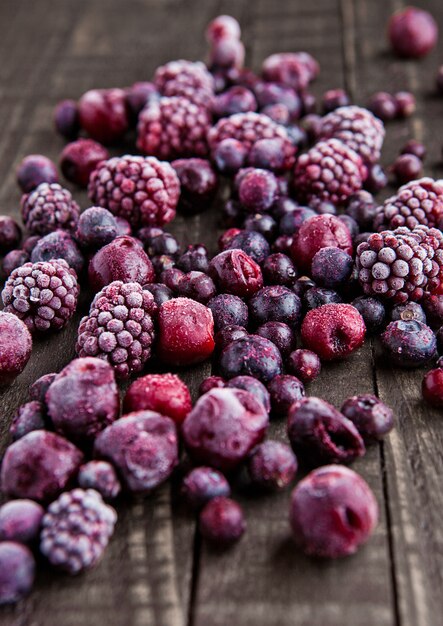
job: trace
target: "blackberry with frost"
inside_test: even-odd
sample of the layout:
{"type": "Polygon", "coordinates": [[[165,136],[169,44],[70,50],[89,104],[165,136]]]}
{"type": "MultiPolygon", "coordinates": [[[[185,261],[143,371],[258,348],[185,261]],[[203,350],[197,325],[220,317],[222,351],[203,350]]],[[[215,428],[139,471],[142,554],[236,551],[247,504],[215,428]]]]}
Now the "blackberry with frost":
{"type": "Polygon", "coordinates": [[[174,97],[163,97],[158,101],[149,103],[140,114],[137,129],[137,147],[142,153],[155,156],[159,158],[171,160],[183,157],[203,157],[207,155],[208,149],[206,137],[211,125],[210,113],[206,107],[192,102],[188,99],[180,96],[174,97]]]}
{"type": "Polygon", "coordinates": [[[98,492],[91,489],[85,490],[78,488],[64,493],[56,500],[50,504],[42,520],[42,529],[40,541],[40,550],[52,565],[74,575],[97,564],[108,544],[113,533],[117,517],[115,510],[105,503],[98,492]]]}
{"type": "Polygon", "coordinates": [[[360,244],[357,249],[356,266],[359,281],[365,294],[371,296],[377,296],[391,301],[396,304],[400,304],[410,301],[420,301],[428,293],[434,293],[441,288],[443,277],[443,235],[440,230],[421,225],[411,231],[404,226],[392,231],[371,234],[366,241],[360,244]]]}
{"type": "Polygon", "coordinates": [[[24,224],[30,233],[34,235],[44,235],[49,233],[58,229],[66,230],[71,232],[75,231],[79,217],[80,209],[78,205],[74,200],[70,192],[57,183],[41,183],[31,192],[22,196],[21,203],[21,211],[24,224]]]}
{"type": "Polygon", "coordinates": [[[366,171],[361,159],[357,153],[342,142],[337,139],[330,139],[316,143],[309,151],[298,158],[295,166],[293,183],[295,192],[299,199],[306,202],[327,201],[337,205],[343,204],[353,194],[361,189],[366,171]]]}
{"type": "Polygon", "coordinates": [[[215,155],[217,148],[221,142],[227,139],[234,139],[240,142],[244,147],[248,153],[256,142],[262,139],[280,139],[282,143],[282,148],[283,158],[282,169],[289,169],[293,166],[295,150],[294,146],[285,127],[275,122],[266,115],[253,112],[247,112],[245,113],[238,113],[219,120],[216,125],[211,128],[208,133],[208,143],[212,155],[215,155]]]}
{"type": "Polygon", "coordinates": [[[96,205],[107,209],[115,216],[126,219],[135,229],[144,226],[161,226],[169,222],[175,217],[177,205],[180,193],[180,184],[176,173],[169,163],[160,161],[154,157],[147,157],[126,155],[121,157],[115,157],[100,163],[91,175],[88,190],[89,197],[96,205]]]}
{"type": "Polygon", "coordinates": [[[396,194],[385,200],[383,204],[376,209],[373,225],[375,231],[391,230],[403,226],[413,229],[420,224],[430,227],[443,227],[443,182],[434,180],[426,177],[408,183],[400,188],[396,194]]]}
{"type": "Polygon", "coordinates": [[[319,139],[322,140],[333,138],[338,139],[344,143],[353,150],[358,153],[365,163],[372,164],[378,162],[380,158],[381,149],[384,141],[385,131],[383,123],[368,110],[358,106],[352,105],[350,106],[340,107],[324,117],[321,122],[319,139]]]}
{"type": "Polygon", "coordinates": [[[127,379],[131,374],[139,372],[151,355],[151,348],[154,337],[154,325],[152,317],[157,309],[153,296],[149,291],[144,291],[139,283],[124,283],[120,281],[114,281],[97,293],[92,303],[88,316],[83,317],[79,325],[76,352],[80,357],[93,356],[106,360],[114,367],[116,375],[122,379],[127,379]]]}
{"type": "Polygon", "coordinates": [[[73,315],[76,309],[79,290],[75,271],[61,258],[48,261],[34,263],[28,262],[14,270],[10,275],[2,292],[2,299],[5,312],[13,313],[23,321],[31,332],[39,331],[60,330],[66,325],[73,315]]]}
{"type": "Polygon", "coordinates": [[[214,93],[214,80],[203,62],[193,62],[185,60],[176,60],[159,67],[156,70],[153,81],[159,92],[164,96],[168,97],[181,96],[197,104],[207,106],[211,105],[214,93]]]}

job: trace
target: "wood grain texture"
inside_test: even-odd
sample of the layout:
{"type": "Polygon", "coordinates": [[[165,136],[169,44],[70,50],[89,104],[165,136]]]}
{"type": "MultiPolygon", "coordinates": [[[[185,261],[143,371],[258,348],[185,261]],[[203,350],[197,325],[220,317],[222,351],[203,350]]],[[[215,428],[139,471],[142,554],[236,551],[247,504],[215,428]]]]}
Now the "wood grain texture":
{"type": "MultiPolygon", "coordinates": [[[[369,342],[347,362],[327,367],[308,391],[338,405],[352,393],[377,391],[396,411],[399,423],[384,445],[369,448],[367,456],[353,466],[372,486],[380,506],[381,520],[373,539],[355,557],[328,564],[307,559],[294,548],[287,520],[289,492],[253,498],[241,486],[235,493],[247,513],[248,532],[240,543],[224,554],[202,545],[193,517],[185,511],[178,496],[179,477],[147,499],[120,500],[118,529],[99,568],[71,580],[42,566],[33,595],[12,609],[0,610],[0,626],[228,626],[440,626],[443,609],[443,555],[441,517],[443,512],[441,415],[420,403],[421,371],[403,372],[386,367],[369,342]]],[[[307,49],[321,62],[321,75],[313,90],[319,95],[327,88],[345,87],[359,104],[376,90],[412,89],[418,96],[418,112],[410,121],[390,123],[383,158],[388,164],[411,135],[426,142],[429,152],[426,173],[442,177],[440,158],[442,100],[432,96],[432,75],[440,59],[437,52],[419,64],[394,60],[386,51],[384,32],[388,16],[402,4],[398,1],[346,0],[320,0],[310,3],[280,0],[94,0],[3,0],[0,4],[0,208],[0,212],[17,216],[19,198],[14,177],[15,167],[24,155],[39,151],[55,159],[63,145],[51,127],[52,106],[63,97],[77,97],[91,87],[123,86],[151,77],[156,66],[174,58],[199,59],[205,55],[204,27],[217,13],[236,15],[242,25],[248,60],[257,70],[263,58],[276,51],[307,49]]],[[[39,375],[62,368],[74,355],[76,323],[89,304],[86,292],[74,322],[60,334],[36,341],[31,362],[14,384],[0,393],[0,456],[8,443],[8,422],[19,404],[26,400],[28,387],[39,375]]],[[[186,219],[179,215],[170,229],[184,244],[201,240],[214,253],[220,228],[217,216],[221,196],[215,207],[201,215],[186,219]]],[[[200,380],[211,372],[209,364],[180,373],[195,397],[200,380]]],[[[422,2],[443,25],[443,7],[439,0],[422,2]]],[[[276,420],[271,426],[271,437],[285,439],[285,423],[276,420]]],[[[89,205],[85,193],[74,191],[83,209],[89,205]]]]}

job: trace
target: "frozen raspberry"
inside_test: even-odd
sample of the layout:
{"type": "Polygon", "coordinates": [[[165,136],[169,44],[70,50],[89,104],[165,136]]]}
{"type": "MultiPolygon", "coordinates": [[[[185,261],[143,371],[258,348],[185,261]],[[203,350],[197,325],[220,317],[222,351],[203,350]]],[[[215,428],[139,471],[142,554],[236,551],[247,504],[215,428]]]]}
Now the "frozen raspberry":
{"type": "Polygon", "coordinates": [[[252,91],[242,86],[233,86],[215,97],[212,108],[213,113],[218,117],[226,117],[234,114],[257,110],[257,101],[252,91]]]}
{"type": "Polygon", "coordinates": [[[308,397],[295,402],[289,409],[287,428],[289,440],[296,454],[300,454],[308,465],[318,465],[329,462],[340,463],[348,463],[365,454],[365,450],[363,440],[354,424],[331,405],[322,399],[314,397],[308,397]]]}
{"type": "Polygon", "coordinates": [[[60,154],[60,168],[65,178],[69,181],[86,188],[88,185],[90,175],[101,161],[109,158],[108,150],[99,143],[91,139],[85,139],[81,138],[71,143],[67,144],[60,154]]]}
{"type": "Polygon", "coordinates": [[[353,300],[352,304],[359,312],[363,318],[368,333],[373,334],[377,333],[382,329],[385,324],[386,316],[386,310],[384,304],[378,299],[368,296],[360,296],[353,300]]]}
{"type": "Polygon", "coordinates": [[[386,200],[376,211],[373,224],[375,230],[381,231],[386,230],[393,230],[398,227],[405,226],[412,230],[420,224],[432,227],[441,225],[443,218],[443,184],[430,178],[423,178],[411,182],[400,188],[397,193],[386,200]]]}
{"type": "Polygon", "coordinates": [[[225,387],[233,389],[241,389],[250,393],[251,393],[263,406],[268,414],[271,408],[270,395],[264,384],[260,382],[257,378],[247,375],[238,375],[224,383],[225,387]]]}
{"type": "Polygon", "coordinates": [[[261,169],[250,169],[242,179],[239,188],[239,199],[243,206],[250,212],[266,211],[273,205],[278,193],[278,185],[275,176],[267,170],[261,169]]]}
{"type": "Polygon", "coordinates": [[[125,89],[127,111],[128,113],[131,126],[136,126],[139,115],[143,108],[151,102],[159,99],[160,95],[155,86],[152,82],[144,81],[134,83],[133,85],[125,89]]]}
{"type": "Polygon", "coordinates": [[[41,183],[32,191],[28,194],[24,195],[21,200],[21,210],[24,223],[31,234],[44,235],[55,230],[60,229],[73,232],[77,224],[80,210],[78,204],[74,201],[70,192],[56,183],[41,183]]]}
{"type": "Polygon", "coordinates": [[[214,338],[214,326],[212,314],[209,308],[188,298],[180,297],[164,303],[160,308],[158,318],[158,332],[157,353],[164,362],[180,366],[198,363],[203,361],[211,355],[215,347],[214,338]]]}
{"type": "Polygon", "coordinates": [[[331,465],[314,470],[296,486],[291,496],[290,511],[290,521],[296,542],[308,555],[330,558],[342,557],[355,553],[360,545],[368,540],[378,521],[378,506],[373,493],[367,483],[355,472],[345,467],[331,465]]]}
{"type": "Polygon", "coordinates": [[[360,156],[364,163],[375,163],[379,161],[385,133],[384,127],[382,122],[374,116],[371,112],[364,108],[356,106],[348,106],[344,107],[340,107],[323,118],[320,133],[319,139],[324,140],[333,138],[339,140],[345,144],[360,156]]]}
{"type": "Polygon", "coordinates": [[[222,352],[220,358],[220,371],[222,376],[229,379],[241,375],[249,375],[257,378],[262,382],[267,383],[272,380],[275,376],[282,373],[282,361],[280,353],[277,347],[270,341],[258,335],[251,335],[237,339],[227,345],[222,352]]]}
{"type": "Polygon", "coordinates": [[[208,137],[208,144],[214,158],[217,149],[221,142],[227,139],[234,139],[240,142],[249,153],[255,142],[261,139],[281,139],[284,158],[284,169],[289,169],[293,166],[295,149],[284,127],[272,121],[268,116],[254,112],[238,113],[226,118],[222,118],[216,125],[209,130],[208,137]]]}
{"type": "Polygon", "coordinates": [[[131,384],[126,393],[124,400],[123,408],[126,413],[143,410],[147,410],[156,411],[169,417],[178,425],[183,421],[192,408],[191,396],[188,388],[184,382],[176,375],[168,373],[169,374],[152,374],[144,376],[138,379],[131,384]]]}
{"type": "Polygon", "coordinates": [[[341,407],[341,411],[343,415],[352,421],[363,438],[366,443],[381,439],[393,428],[394,424],[393,411],[389,407],[376,397],[370,394],[362,394],[347,399],[341,407]]]}
{"type": "Polygon", "coordinates": [[[260,267],[251,257],[241,250],[235,249],[222,252],[214,257],[209,264],[209,273],[219,290],[227,293],[231,293],[240,297],[250,296],[263,287],[263,279],[260,267]]]}
{"type": "Polygon", "coordinates": [[[35,570],[35,563],[34,558],[30,550],[25,546],[15,542],[9,541],[0,542],[0,606],[8,604],[13,604],[18,602],[30,592],[34,584],[35,570]]]}
{"type": "Polygon", "coordinates": [[[62,258],[46,262],[28,263],[14,270],[9,277],[2,292],[2,297],[5,312],[13,313],[23,321],[31,332],[43,332],[51,330],[60,330],[67,324],[75,312],[79,290],[75,273],[62,258]]]}
{"type": "Polygon", "coordinates": [[[45,427],[45,407],[40,401],[32,401],[22,405],[17,411],[12,420],[9,431],[14,441],[21,438],[30,432],[46,428],[45,427]]]}
{"type": "Polygon", "coordinates": [[[7,541],[14,541],[24,544],[31,544],[39,535],[42,518],[44,514],[44,510],[42,506],[31,500],[23,499],[9,501],[0,507],[0,542],[7,541]]]}
{"type": "Polygon", "coordinates": [[[47,511],[43,518],[40,545],[40,550],[52,565],[73,575],[96,565],[104,552],[113,533],[117,517],[115,510],[104,503],[99,493],[91,489],[85,490],[78,488],[63,494],[49,506],[47,511]]]}
{"type": "Polygon", "coordinates": [[[29,254],[25,251],[21,249],[11,251],[4,256],[2,264],[2,270],[0,275],[2,279],[7,279],[13,270],[23,265],[29,261],[29,254]]]}
{"type": "Polygon", "coordinates": [[[180,183],[180,196],[178,209],[187,214],[194,214],[209,208],[215,196],[217,190],[218,182],[217,176],[208,160],[196,158],[178,159],[171,163],[178,176],[180,183]]]}
{"type": "Polygon", "coordinates": [[[293,260],[296,266],[307,271],[311,270],[311,264],[314,257],[319,250],[328,247],[332,247],[337,248],[352,256],[353,250],[352,239],[349,230],[344,223],[335,216],[327,214],[310,217],[302,223],[294,239],[291,252],[293,260]]]}
{"type": "Polygon", "coordinates": [[[208,43],[213,44],[224,39],[235,39],[239,40],[241,36],[241,30],[238,21],[233,17],[229,15],[220,15],[213,19],[208,25],[206,29],[205,34],[208,43]]]}
{"type": "Polygon", "coordinates": [[[425,374],[422,383],[422,395],[425,401],[434,407],[439,408],[443,407],[443,370],[440,366],[431,370],[425,374]]]}
{"type": "Polygon", "coordinates": [[[56,166],[52,160],[43,155],[33,154],[25,157],[20,163],[17,168],[16,173],[17,184],[24,193],[29,193],[42,183],[58,183],[59,178],[56,166]]]}
{"type": "Polygon", "coordinates": [[[183,421],[182,432],[186,448],[194,461],[215,467],[223,471],[232,470],[244,461],[254,446],[263,441],[268,425],[268,415],[262,404],[249,392],[239,389],[228,389],[213,389],[199,398],[193,409],[183,421]]]}
{"type": "Polygon", "coordinates": [[[170,418],[151,411],[136,411],[125,416],[106,428],[96,439],[94,445],[94,454],[98,458],[107,460],[115,466],[124,485],[128,491],[136,493],[148,493],[169,478],[178,461],[178,446],[176,428],[174,423],[170,418]]]}
{"type": "Polygon", "coordinates": [[[315,352],[321,359],[328,360],[342,359],[348,356],[362,345],[365,337],[366,328],[362,317],[354,306],[347,304],[326,304],[308,312],[301,326],[302,340],[307,348],[315,352]]]}
{"type": "Polygon", "coordinates": [[[210,500],[201,511],[199,519],[199,526],[202,536],[208,541],[217,545],[223,546],[227,546],[239,540],[246,530],[246,524],[242,510],[239,504],[229,498],[220,496],[210,500]]]}
{"type": "Polygon", "coordinates": [[[114,240],[118,234],[118,225],[114,216],[108,210],[101,207],[90,207],[81,214],[79,219],[75,236],[81,246],[94,250],[98,249],[114,240]]]}
{"type": "Polygon", "coordinates": [[[88,357],[73,360],[55,377],[46,394],[46,401],[49,415],[56,431],[73,441],[83,443],[92,441],[97,435],[101,431],[118,417],[119,409],[119,397],[113,369],[108,363],[100,359],[88,357]]]}
{"type": "Polygon", "coordinates": [[[313,279],[319,286],[323,287],[336,289],[344,286],[350,280],[354,265],[353,258],[346,252],[340,248],[327,246],[317,251],[312,260],[311,269],[311,274],[313,279]]]}
{"type": "Polygon", "coordinates": [[[100,163],[97,168],[91,175],[88,190],[89,197],[95,204],[108,209],[116,216],[126,218],[134,229],[143,226],[162,226],[174,218],[180,191],[179,180],[174,170],[168,163],[158,161],[155,157],[127,156],[115,157],[100,163]]]}
{"type": "Polygon", "coordinates": [[[295,164],[293,185],[298,198],[309,203],[316,200],[325,200],[337,204],[343,204],[352,194],[361,189],[366,173],[366,169],[359,155],[338,139],[333,138],[318,142],[306,153],[302,154],[295,164]]]}
{"type": "Polygon", "coordinates": [[[81,97],[78,103],[79,118],[81,127],[86,131],[91,138],[101,143],[108,144],[116,143],[122,139],[129,127],[129,123],[126,106],[125,92],[121,89],[114,88],[112,89],[94,89],[87,92],[81,97]]]}
{"type": "Polygon", "coordinates": [[[316,379],[320,373],[321,369],[321,363],[318,355],[311,351],[306,349],[299,349],[292,352],[289,356],[286,365],[289,372],[297,377],[304,383],[309,383],[316,379]]]}
{"type": "Polygon", "coordinates": [[[52,383],[57,375],[56,373],[48,373],[38,378],[29,388],[29,395],[30,399],[41,403],[46,406],[46,393],[52,383]]]}
{"type": "Polygon", "coordinates": [[[138,283],[123,283],[119,281],[114,281],[97,293],[92,303],[88,316],[82,318],[79,327],[76,348],[77,353],[80,357],[95,356],[107,361],[113,366],[117,377],[124,379],[128,378],[131,374],[139,372],[151,355],[151,347],[154,336],[154,325],[152,316],[157,310],[152,294],[148,291],[144,291],[138,283]]]}
{"type": "Polygon", "coordinates": [[[202,62],[193,62],[184,60],[170,61],[165,65],[158,67],[155,73],[153,82],[156,87],[162,96],[171,97],[179,96],[185,98],[194,103],[205,106],[210,106],[213,97],[214,87],[214,81],[212,76],[202,62]]]}
{"type": "Polygon", "coordinates": [[[301,399],[305,396],[305,391],[303,383],[296,377],[288,374],[275,376],[268,385],[268,390],[270,394],[272,411],[275,416],[287,416],[289,410],[293,403],[301,399]]]}
{"type": "Polygon", "coordinates": [[[420,224],[412,231],[405,227],[400,227],[393,231],[385,231],[370,235],[366,242],[361,243],[357,248],[356,265],[359,280],[364,290],[365,294],[377,296],[392,301],[397,304],[405,303],[409,300],[421,301],[426,293],[433,293],[440,289],[443,263],[443,237],[441,231],[420,224]]]}
{"type": "Polygon", "coordinates": [[[30,357],[32,349],[32,338],[26,325],[14,314],[0,310],[0,387],[4,385],[12,383],[15,378],[23,371],[30,357]]]}
{"type": "Polygon", "coordinates": [[[385,353],[393,363],[401,367],[408,368],[414,368],[423,366],[436,356],[436,338],[431,328],[421,322],[413,320],[408,321],[400,320],[390,323],[381,337],[381,343],[385,353]]]}
{"type": "Polygon", "coordinates": [[[154,268],[149,258],[137,241],[134,237],[122,236],[116,238],[104,247],[100,248],[92,258],[89,265],[88,274],[90,285],[97,291],[113,281],[134,282],[141,284],[149,283],[155,280],[154,268]]]}
{"type": "Polygon", "coordinates": [[[119,494],[121,490],[121,485],[113,465],[105,461],[99,461],[93,460],[81,466],[79,470],[77,479],[80,487],[84,489],[95,489],[104,499],[109,500],[116,498],[119,494]]]}
{"type": "Polygon", "coordinates": [[[183,97],[165,97],[156,102],[151,103],[140,113],[137,134],[137,147],[143,153],[155,156],[161,159],[175,159],[183,157],[206,157],[208,150],[206,137],[210,127],[210,114],[206,108],[183,97]]]}
{"type": "Polygon", "coordinates": [[[262,66],[262,74],[265,80],[272,82],[279,83],[291,87],[297,91],[303,91],[308,85],[317,75],[319,71],[319,66],[316,60],[312,56],[305,52],[294,53],[289,52],[287,53],[279,53],[273,54],[264,60],[262,66]]]}
{"type": "Polygon", "coordinates": [[[34,263],[63,259],[79,276],[83,268],[85,260],[76,243],[70,234],[62,230],[56,230],[40,238],[34,247],[31,254],[31,262],[34,263]]]}
{"type": "Polygon", "coordinates": [[[43,502],[51,501],[63,491],[76,474],[83,459],[82,453],[71,443],[62,437],[54,433],[42,430],[37,430],[27,434],[7,448],[1,468],[1,482],[4,493],[10,497],[17,498],[27,498],[43,502]]]}
{"type": "Polygon", "coordinates": [[[77,103],[73,100],[67,98],[66,100],[60,101],[55,108],[54,113],[54,123],[56,131],[66,139],[71,141],[77,138],[80,130],[80,123],[77,103]]]}
{"type": "Polygon", "coordinates": [[[182,493],[187,503],[195,510],[201,509],[207,502],[216,497],[230,497],[231,490],[228,482],[222,473],[210,467],[200,466],[190,471],[188,475],[184,478],[182,486],[182,493]]]}
{"type": "Polygon", "coordinates": [[[389,40],[394,51],[398,56],[412,58],[417,58],[422,57],[428,54],[436,44],[438,37],[438,26],[432,15],[428,12],[414,7],[408,7],[393,14],[389,21],[388,30],[388,34],[389,40]]]}
{"type": "Polygon", "coordinates": [[[290,325],[282,322],[274,321],[270,321],[263,324],[256,329],[256,334],[267,339],[276,345],[282,356],[285,357],[295,348],[296,342],[295,332],[293,330],[290,325]]]}
{"type": "Polygon", "coordinates": [[[272,490],[281,490],[288,486],[294,479],[297,469],[297,459],[289,446],[274,440],[268,440],[256,447],[248,462],[248,471],[252,484],[259,487],[272,490]]]}

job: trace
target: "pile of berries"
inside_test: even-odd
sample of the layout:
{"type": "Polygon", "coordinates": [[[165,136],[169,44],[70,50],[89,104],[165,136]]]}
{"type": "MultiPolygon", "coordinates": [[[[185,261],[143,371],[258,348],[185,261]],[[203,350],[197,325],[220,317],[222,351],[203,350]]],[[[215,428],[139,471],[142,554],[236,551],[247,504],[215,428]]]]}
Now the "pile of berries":
{"type": "MultiPolygon", "coordinates": [[[[34,550],[38,549],[50,564],[73,575],[96,564],[103,555],[118,517],[109,503],[122,492],[147,494],[169,479],[180,462],[181,444],[193,466],[183,479],[182,496],[197,516],[201,535],[209,541],[228,546],[247,530],[243,510],[233,498],[234,472],[244,467],[254,492],[280,490],[293,485],[300,465],[311,472],[292,489],[289,518],[296,543],[309,555],[332,558],[353,554],[370,536],[379,519],[376,499],[363,478],[344,466],[365,454],[366,447],[386,436],[394,426],[393,412],[379,398],[365,393],[348,398],[340,410],[319,397],[307,395],[324,362],[347,358],[361,347],[367,335],[379,333],[384,354],[398,367],[420,367],[443,353],[443,189],[441,182],[411,175],[411,157],[424,161],[422,144],[409,142],[395,168],[397,179],[406,184],[381,204],[371,193],[387,184],[379,162],[385,134],[385,101],[374,99],[370,110],[353,104],[343,90],[331,90],[323,97],[323,117],[313,115],[315,100],[308,87],[320,71],[316,60],[305,52],[275,54],[265,59],[259,75],[245,68],[240,26],[232,16],[219,16],[208,25],[209,64],[179,60],[158,67],[152,80],[129,87],[88,91],[76,102],[67,99],[56,106],[55,126],[69,142],[60,156],[60,170],[69,181],[87,188],[92,205],[82,212],[70,192],[62,187],[55,164],[42,155],[28,155],[17,170],[25,237],[15,220],[0,216],[0,245],[5,283],[1,296],[5,307],[0,314],[0,384],[10,384],[25,368],[32,349],[32,334],[63,329],[75,315],[80,283],[94,291],[88,314],[79,321],[75,358],[62,371],[44,375],[30,387],[28,401],[17,409],[10,428],[12,441],[0,466],[2,490],[12,500],[0,507],[0,604],[15,602],[31,590],[35,571],[34,550]],[[188,214],[206,211],[228,176],[230,193],[222,212],[226,227],[214,256],[199,242],[182,249],[179,241],[164,229],[178,211],[188,214]],[[214,374],[201,381],[199,398],[193,406],[190,391],[176,374],[146,374],[131,382],[120,407],[117,381],[138,374],[155,358],[165,366],[182,367],[212,359],[214,374]],[[137,134],[136,146],[146,156],[123,154],[110,158],[106,145],[121,145],[131,129],[137,134]],[[287,442],[267,438],[270,416],[286,420],[287,442]]],[[[419,14],[428,31],[412,37],[409,9],[391,22],[390,38],[400,54],[420,55],[432,47],[432,23],[419,14]]],[[[443,407],[443,366],[429,371],[423,382],[423,397],[434,406],[443,407]]],[[[404,94],[395,94],[396,116],[412,113],[411,99],[404,94]]]]}

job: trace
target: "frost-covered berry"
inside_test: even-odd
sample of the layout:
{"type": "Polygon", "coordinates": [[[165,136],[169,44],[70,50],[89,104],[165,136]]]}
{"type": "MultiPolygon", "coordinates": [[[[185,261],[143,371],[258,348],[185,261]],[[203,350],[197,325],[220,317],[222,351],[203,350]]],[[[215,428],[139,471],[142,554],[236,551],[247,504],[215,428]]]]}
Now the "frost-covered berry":
{"type": "Polygon", "coordinates": [[[267,440],[255,448],[255,449],[248,461],[248,471],[252,484],[265,489],[278,490],[283,489],[289,485],[294,479],[297,469],[297,460],[290,447],[286,444],[272,440],[267,440]]]}
{"type": "Polygon", "coordinates": [[[96,168],[99,162],[109,158],[109,154],[107,149],[99,143],[91,139],[82,138],[66,145],[62,151],[59,159],[61,171],[66,179],[82,187],[87,187],[90,175],[96,168]]]}
{"type": "Polygon", "coordinates": [[[23,321],[31,332],[42,332],[62,329],[72,317],[76,308],[79,289],[75,272],[62,258],[45,262],[27,263],[13,271],[9,277],[2,292],[2,298],[5,312],[13,313],[23,321]]]}
{"type": "Polygon", "coordinates": [[[321,369],[321,362],[319,356],[315,353],[306,349],[299,349],[292,352],[289,356],[286,365],[289,372],[298,378],[304,383],[308,383],[316,379],[320,373],[321,369]]]}
{"type": "Polygon", "coordinates": [[[46,393],[50,386],[54,380],[57,374],[55,373],[48,373],[38,378],[29,388],[29,396],[31,400],[37,401],[46,406],[46,393]]]}
{"type": "Polygon", "coordinates": [[[126,155],[121,157],[115,157],[100,163],[91,175],[88,190],[89,198],[97,205],[105,208],[118,217],[122,217],[128,220],[133,228],[138,228],[142,226],[162,226],[174,218],[180,191],[179,180],[174,170],[169,163],[162,162],[152,156],[147,157],[126,155]]]}
{"type": "Polygon", "coordinates": [[[80,123],[77,102],[71,99],[66,99],[59,102],[56,106],[54,112],[54,123],[56,131],[67,140],[73,140],[77,138],[80,130],[80,123]]]}
{"type": "Polygon", "coordinates": [[[204,505],[212,499],[219,496],[229,497],[231,493],[230,485],[222,473],[210,467],[201,466],[193,469],[184,478],[181,491],[188,505],[197,510],[201,509],[204,505]]]}
{"type": "Polygon", "coordinates": [[[97,293],[92,303],[88,316],[82,318],[79,327],[76,348],[77,353],[80,357],[95,356],[107,361],[113,366],[117,377],[125,379],[141,370],[151,354],[151,347],[154,336],[154,325],[152,317],[157,308],[152,295],[149,291],[144,291],[138,283],[123,283],[119,281],[114,281],[97,293]]]}
{"type": "Polygon", "coordinates": [[[217,190],[218,181],[217,176],[209,161],[197,158],[190,158],[188,159],[177,159],[171,163],[178,176],[180,183],[180,196],[178,209],[186,214],[194,214],[209,208],[217,190]]]}
{"type": "Polygon", "coordinates": [[[436,22],[432,15],[428,12],[414,7],[408,7],[393,14],[389,21],[388,30],[388,36],[392,47],[394,51],[398,56],[412,58],[418,58],[427,55],[437,42],[438,34],[438,27],[436,22]]]}
{"type": "Polygon", "coordinates": [[[17,602],[27,595],[31,590],[34,582],[35,570],[35,563],[34,558],[30,550],[22,544],[10,541],[0,542],[0,606],[8,604],[13,604],[17,602]]]}
{"type": "Polygon", "coordinates": [[[263,287],[263,279],[260,267],[250,256],[241,250],[235,249],[233,250],[226,250],[217,255],[210,261],[209,268],[209,274],[221,292],[230,293],[240,297],[250,296],[263,287]]]}
{"type": "Polygon", "coordinates": [[[29,261],[29,255],[26,251],[21,249],[12,250],[5,255],[3,259],[2,265],[1,278],[6,279],[12,272],[12,271],[29,261]]]}
{"type": "Polygon", "coordinates": [[[320,250],[331,247],[340,249],[348,255],[351,256],[353,252],[353,246],[350,232],[346,225],[336,216],[328,214],[324,214],[311,217],[302,222],[295,236],[291,249],[292,257],[296,266],[306,271],[310,271],[312,262],[314,257],[320,250]]]}
{"type": "Polygon", "coordinates": [[[15,541],[19,543],[26,544],[32,543],[39,535],[42,518],[44,514],[44,510],[42,506],[32,500],[24,499],[19,499],[7,502],[0,507],[0,542],[7,541],[15,541]]]}
{"type": "Polygon", "coordinates": [[[109,500],[116,498],[119,494],[121,490],[121,485],[113,465],[105,461],[92,460],[80,467],[77,478],[79,486],[84,489],[93,489],[99,492],[104,499],[109,500]]]}
{"type": "Polygon", "coordinates": [[[45,427],[45,407],[40,401],[32,401],[21,405],[13,417],[9,431],[13,439],[14,440],[18,440],[30,432],[46,428],[45,427]]]}
{"type": "Polygon", "coordinates": [[[17,168],[16,175],[17,182],[22,191],[26,194],[30,192],[42,183],[59,183],[59,178],[56,166],[53,161],[44,155],[37,154],[33,154],[25,157],[20,163],[17,168]]]}
{"type": "Polygon", "coordinates": [[[157,68],[154,76],[153,83],[162,96],[171,97],[183,97],[196,104],[206,106],[210,106],[213,98],[214,90],[214,78],[201,61],[194,62],[186,60],[175,60],[157,68]]]}
{"type": "Polygon", "coordinates": [[[219,496],[210,500],[201,511],[199,519],[199,526],[202,536],[207,540],[215,544],[226,546],[238,541],[244,533],[246,529],[246,523],[244,519],[243,512],[239,504],[226,497],[219,496]]]}
{"type": "Polygon", "coordinates": [[[101,207],[90,207],[81,214],[79,219],[75,236],[80,245],[90,249],[95,250],[109,243],[116,238],[118,234],[118,225],[115,218],[110,211],[101,207]]]}
{"type": "Polygon", "coordinates": [[[70,192],[56,183],[44,183],[39,184],[33,191],[24,195],[21,200],[21,211],[23,220],[26,227],[31,234],[44,235],[58,229],[66,230],[70,232],[75,231],[79,216],[80,210],[78,205],[74,200],[70,192]]]}
{"type": "Polygon", "coordinates": [[[24,369],[30,357],[32,348],[32,338],[26,325],[14,314],[2,311],[0,311],[0,387],[13,381],[24,369]]]}
{"type": "Polygon", "coordinates": [[[97,564],[103,554],[114,531],[117,515],[113,508],[105,504],[97,491],[90,489],[84,490],[78,488],[62,494],[57,500],[50,504],[42,522],[42,530],[40,542],[40,550],[53,566],[63,570],[72,575],[76,574],[97,564]]]}
{"type": "Polygon", "coordinates": [[[263,169],[250,169],[241,180],[238,191],[240,201],[245,208],[251,212],[266,211],[271,207],[278,195],[278,185],[276,177],[270,171],[263,169]]]}
{"type": "Polygon", "coordinates": [[[125,413],[143,410],[147,410],[156,411],[171,418],[177,425],[181,423],[192,408],[192,404],[190,392],[186,384],[176,375],[169,373],[165,374],[150,374],[139,378],[131,384],[126,393],[123,405],[125,413]]]}
{"type": "Polygon", "coordinates": [[[81,97],[78,103],[78,109],[80,125],[88,134],[93,139],[101,143],[108,144],[116,143],[122,139],[128,129],[129,125],[126,103],[125,91],[118,88],[110,89],[94,89],[87,92],[81,97]]]}
{"type": "Polygon", "coordinates": [[[424,365],[436,356],[436,338],[431,328],[421,322],[413,320],[406,321],[400,320],[390,323],[381,337],[381,343],[386,356],[395,364],[401,367],[408,368],[415,368],[424,365]]]}
{"type": "Polygon", "coordinates": [[[282,362],[281,355],[277,347],[272,342],[265,338],[258,335],[250,335],[240,338],[228,344],[223,350],[220,357],[220,372],[222,376],[229,379],[241,375],[246,375],[255,377],[265,384],[272,380],[275,376],[282,373],[282,362]]]}
{"type": "Polygon", "coordinates": [[[53,260],[62,259],[79,275],[84,267],[85,260],[75,241],[71,235],[65,231],[61,230],[56,230],[40,238],[34,247],[31,254],[31,263],[44,262],[53,260]]]}
{"type": "Polygon", "coordinates": [[[394,424],[393,410],[372,394],[360,394],[347,399],[341,407],[341,412],[354,423],[365,442],[370,442],[381,439],[393,428],[394,424]]]}
{"type": "Polygon", "coordinates": [[[152,411],[137,411],[126,415],[109,426],[98,436],[94,443],[94,457],[109,461],[117,470],[124,486],[129,491],[135,493],[148,493],[169,478],[178,461],[178,453],[177,434],[175,424],[170,418],[152,411]]]}
{"type": "Polygon", "coordinates": [[[291,87],[297,91],[303,91],[308,85],[317,75],[319,71],[319,66],[316,60],[309,54],[305,52],[290,52],[286,53],[276,53],[271,55],[264,60],[262,66],[262,75],[266,81],[278,83],[291,87]]]}

